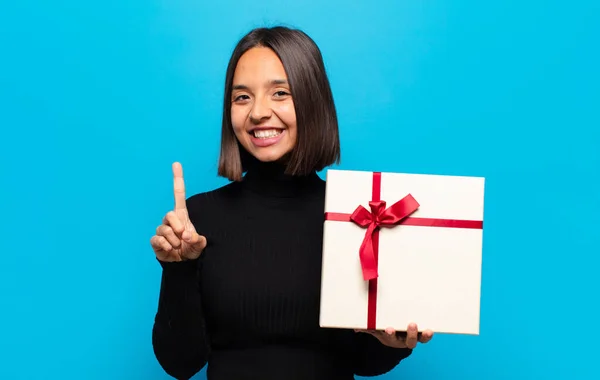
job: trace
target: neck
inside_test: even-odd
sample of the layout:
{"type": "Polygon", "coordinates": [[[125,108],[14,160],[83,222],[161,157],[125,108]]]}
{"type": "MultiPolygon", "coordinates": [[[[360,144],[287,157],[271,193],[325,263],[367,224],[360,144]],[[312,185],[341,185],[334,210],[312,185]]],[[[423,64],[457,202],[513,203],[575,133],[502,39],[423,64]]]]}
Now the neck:
{"type": "Polygon", "coordinates": [[[322,182],[315,171],[307,175],[291,175],[285,173],[285,164],[278,162],[262,162],[254,158],[250,158],[245,166],[247,170],[245,175],[243,181],[247,188],[261,195],[280,197],[294,197],[299,196],[317,188],[316,185],[322,182]]]}

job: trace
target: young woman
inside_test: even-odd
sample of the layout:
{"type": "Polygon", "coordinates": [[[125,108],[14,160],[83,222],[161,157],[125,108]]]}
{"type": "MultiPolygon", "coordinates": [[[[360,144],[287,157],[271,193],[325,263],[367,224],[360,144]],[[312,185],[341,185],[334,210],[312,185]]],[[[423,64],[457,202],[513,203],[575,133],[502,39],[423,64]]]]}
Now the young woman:
{"type": "Polygon", "coordinates": [[[319,328],[319,305],[325,183],[316,172],[339,161],[340,151],[336,110],[320,51],[313,41],[303,32],[282,27],[254,29],[239,42],[232,55],[226,74],[221,147],[218,174],[231,180],[227,185],[186,199],[182,167],[177,163],[173,164],[175,209],[167,213],[150,242],[162,269],[160,296],[153,331],[153,348],[158,361],[166,373],[177,379],[189,379],[207,364],[208,380],[269,379],[286,380],[350,380],[356,375],[371,376],[388,372],[411,353],[418,341],[425,343],[433,336],[430,330],[417,335],[417,326],[411,324],[403,338],[392,331],[357,331],[319,328]]]}

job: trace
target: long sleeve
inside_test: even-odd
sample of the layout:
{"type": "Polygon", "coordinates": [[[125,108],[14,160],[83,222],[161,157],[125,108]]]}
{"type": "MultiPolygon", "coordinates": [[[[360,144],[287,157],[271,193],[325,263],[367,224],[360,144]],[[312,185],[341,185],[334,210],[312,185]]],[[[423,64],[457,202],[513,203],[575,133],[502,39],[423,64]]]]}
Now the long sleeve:
{"type": "Polygon", "coordinates": [[[393,369],[404,359],[411,355],[412,350],[407,348],[393,348],[384,345],[376,338],[369,334],[363,333],[356,333],[355,338],[355,347],[354,374],[361,376],[378,376],[387,373],[393,369]]]}
{"type": "Polygon", "coordinates": [[[187,262],[159,263],[163,267],[158,307],[152,332],[152,342],[155,355],[159,363],[167,374],[179,380],[189,379],[202,369],[206,363],[210,348],[206,332],[199,288],[198,275],[198,260],[187,262]]]}

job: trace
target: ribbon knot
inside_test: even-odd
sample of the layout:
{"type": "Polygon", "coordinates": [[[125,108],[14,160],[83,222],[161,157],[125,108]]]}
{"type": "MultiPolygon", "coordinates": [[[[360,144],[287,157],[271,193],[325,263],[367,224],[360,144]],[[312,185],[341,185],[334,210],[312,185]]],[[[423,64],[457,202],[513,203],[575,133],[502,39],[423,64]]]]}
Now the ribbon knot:
{"type": "Polygon", "coordinates": [[[419,205],[417,201],[409,194],[386,209],[386,201],[369,201],[370,212],[360,204],[351,215],[350,218],[355,224],[367,229],[359,251],[364,280],[371,280],[378,277],[376,249],[373,237],[378,231],[381,226],[392,226],[396,225],[418,209],[419,205]]]}

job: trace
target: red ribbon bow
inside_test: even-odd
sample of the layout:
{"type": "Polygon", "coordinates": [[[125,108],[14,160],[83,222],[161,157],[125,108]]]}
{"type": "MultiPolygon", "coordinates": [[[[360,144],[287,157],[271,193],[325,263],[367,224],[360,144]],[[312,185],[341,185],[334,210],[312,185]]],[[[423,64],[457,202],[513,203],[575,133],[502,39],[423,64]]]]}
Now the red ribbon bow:
{"type": "Polygon", "coordinates": [[[370,280],[378,277],[377,260],[376,254],[377,250],[373,236],[381,226],[392,226],[397,224],[417,210],[420,204],[409,194],[388,208],[385,208],[386,201],[369,201],[370,212],[360,204],[350,217],[353,222],[367,230],[359,251],[364,280],[370,280]]]}

